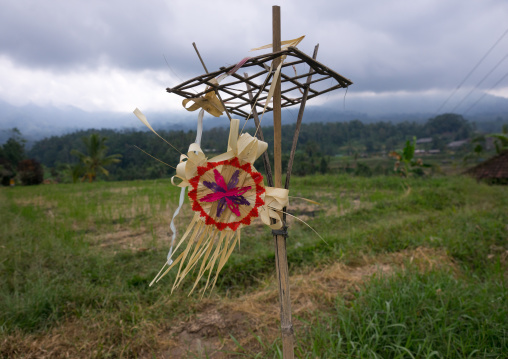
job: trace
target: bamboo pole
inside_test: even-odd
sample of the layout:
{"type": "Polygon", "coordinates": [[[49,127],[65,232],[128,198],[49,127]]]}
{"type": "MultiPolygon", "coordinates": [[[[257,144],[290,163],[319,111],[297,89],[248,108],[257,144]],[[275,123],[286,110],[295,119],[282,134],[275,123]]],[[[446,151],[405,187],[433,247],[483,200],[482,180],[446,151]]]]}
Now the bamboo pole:
{"type": "MultiPolygon", "coordinates": [[[[277,80],[273,98],[273,110],[274,132],[274,171],[275,187],[280,188],[282,184],[281,177],[282,172],[281,157],[281,89],[280,76],[277,80]]],[[[273,52],[277,52],[281,51],[281,29],[280,6],[272,6],[273,28],[273,40],[272,44],[273,48],[273,52]]],[[[281,59],[280,57],[273,59],[273,67],[274,71],[279,66],[281,59]]]]}
{"type": "MultiPolygon", "coordinates": [[[[274,236],[276,269],[279,287],[279,295],[281,310],[281,331],[283,346],[283,359],[294,359],[294,335],[292,323],[290,294],[289,277],[286,247],[286,228],[284,222],[283,227],[281,231],[273,231],[274,236]]],[[[281,86],[280,77],[278,77],[273,97],[274,142],[274,171],[275,187],[282,188],[281,143],[281,86]]],[[[273,28],[273,52],[277,52],[281,50],[281,31],[280,10],[279,6],[272,6],[273,28]]],[[[281,59],[276,57],[273,61],[275,71],[280,63],[281,59]]]]}

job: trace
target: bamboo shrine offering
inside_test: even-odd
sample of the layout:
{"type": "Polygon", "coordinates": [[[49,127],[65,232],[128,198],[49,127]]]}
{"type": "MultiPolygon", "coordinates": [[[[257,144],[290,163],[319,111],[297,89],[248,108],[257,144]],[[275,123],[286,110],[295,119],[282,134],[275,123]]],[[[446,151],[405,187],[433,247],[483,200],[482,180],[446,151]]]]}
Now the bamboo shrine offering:
{"type": "MultiPolygon", "coordinates": [[[[292,329],[285,243],[287,232],[285,221],[289,195],[289,181],[305,105],[307,100],[340,88],[346,88],[353,83],[316,60],[318,45],[311,58],[296,47],[305,37],[280,42],[280,8],[274,5],[274,42],[252,50],[274,49],[269,53],[253,57],[246,57],[234,65],[209,73],[194,43],[193,44],[206,73],[184,82],[166,91],[184,97],[182,104],[187,111],[199,111],[196,142],[189,145],[187,154],[182,154],[171,184],[181,188],[179,205],[170,224],[173,234],[167,260],[150,285],[162,279],[173,267],[178,267],[172,290],[178,287],[192,270],[198,272],[190,295],[203,279],[202,293],[216,284],[220,272],[240,240],[242,228],[251,225],[257,218],[272,229],[275,240],[277,272],[279,281],[281,301],[281,324],[285,358],[293,356],[292,329]],[[274,134],[275,148],[275,187],[267,151],[268,145],[263,139],[261,122],[265,113],[274,111],[274,129],[280,128],[280,108],[300,105],[286,176],[285,188],[281,188],[280,153],[280,132],[274,134]],[[201,148],[202,125],[205,112],[214,117],[226,114],[230,121],[229,139],[224,153],[209,159],[201,148]],[[174,220],[183,204],[186,191],[194,215],[175,247],[176,231],[174,220]],[[263,155],[267,184],[260,172],[254,166],[254,162],[263,155]],[[245,125],[250,118],[254,118],[256,129],[254,136],[244,132],[245,125]],[[246,121],[240,130],[240,120],[231,116],[243,117],[246,121]],[[298,73],[297,68],[308,67],[308,72],[298,73]],[[243,76],[238,73],[240,69],[244,72],[243,76]]],[[[140,110],[135,109],[136,116],[159,137],[140,110]]]]}
{"type": "MultiPolygon", "coordinates": [[[[197,266],[199,270],[193,289],[204,274],[209,273],[203,291],[209,286],[211,275],[214,270],[212,288],[217,280],[218,275],[240,239],[242,227],[250,225],[254,219],[259,217],[262,222],[275,230],[283,228],[281,212],[288,204],[288,189],[265,186],[262,174],[255,169],[253,164],[268,148],[268,144],[247,133],[239,134],[240,120],[231,118],[229,139],[226,152],[218,156],[208,159],[197,142],[190,144],[187,155],[182,154],[175,175],[172,179],[173,184],[188,190],[188,197],[195,215],[169,257],[163,268],[152,283],[157,282],[174,267],[179,264],[173,289],[179,285],[188,273],[197,266]],[[185,243],[185,249],[175,258],[171,257],[185,243]]],[[[244,117],[246,121],[257,114],[257,107],[263,113],[256,123],[258,137],[263,114],[273,110],[271,103],[278,79],[283,87],[281,94],[281,108],[303,103],[309,99],[336,89],[348,87],[353,82],[334,72],[296,48],[297,44],[303,40],[303,36],[296,39],[282,42],[282,51],[243,59],[238,64],[196,77],[172,88],[168,88],[166,92],[175,93],[185,98],[181,104],[189,111],[200,110],[198,117],[198,137],[202,129],[202,122],[205,111],[216,118],[225,113],[244,117]],[[298,74],[295,67],[304,63],[310,66],[310,73],[298,74]],[[254,74],[242,76],[236,73],[240,70],[254,70],[254,74]],[[272,61],[277,58],[283,58],[278,67],[274,69],[272,61]],[[326,81],[335,80],[331,86],[320,86],[326,81]],[[312,81],[301,82],[311,74],[315,77],[312,81]],[[287,67],[291,70],[290,75],[284,74],[287,67]],[[202,91],[193,91],[201,87],[202,91]]],[[[141,112],[137,108],[134,112],[142,122],[155,132],[141,112]]],[[[258,50],[271,48],[272,44],[253,49],[258,50]]]]}

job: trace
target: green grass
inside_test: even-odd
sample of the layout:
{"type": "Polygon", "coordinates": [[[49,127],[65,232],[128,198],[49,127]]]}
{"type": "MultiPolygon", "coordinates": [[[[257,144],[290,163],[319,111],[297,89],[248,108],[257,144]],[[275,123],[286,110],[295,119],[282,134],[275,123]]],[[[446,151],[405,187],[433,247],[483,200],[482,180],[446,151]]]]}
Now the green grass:
{"type": "Polygon", "coordinates": [[[508,294],[506,286],[499,276],[486,282],[475,279],[468,281],[457,280],[451,273],[434,271],[422,274],[414,269],[388,278],[376,278],[349,304],[340,299],[332,315],[323,316],[307,329],[299,345],[298,350],[302,358],[491,358],[504,358],[508,352],[508,331],[506,324],[508,313],[508,294]]]}
{"type": "MultiPolygon", "coordinates": [[[[0,299],[2,310],[0,314],[0,331],[8,333],[18,330],[29,333],[43,331],[63,320],[82,317],[105,322],[112,320],[131,323],[133,327],[146,319],[175,315],[172,306],[163,305],[162,300],[168,288],[164,286],[147,289],[148,280],[154,276],[161,261],[161,254],[154,251],[139,252],[126,249],[113,252],[105,251],[90,243],[90,239],[107,232],[114,231],[116,225],[127,222],[133,227],[137,227],[136,219],[142,216],[150,218],[173,197],[174,190],[168,186],[167,180],[161,183],[151,182],[114,183],[103,183],[76,185],[42,186],[25,188],[3,189],[1,205],[2,218],[6,219],[1,230],[2,241],[0,299]],[[127,189],[126,193],[113,191],[118,188],[127,189]],[[36,201],[36,206],[29,201],[36,201]],[[154,305],[158,310],[152,311],[154,305]]],[[[154,219],[147,220],[149,226],[154,219]]]]}
{"type": "MultiPolygon", "coordinates": [[[[411,190],[409,194],[402,188],[400,178],[382,177],[370,179],[346,177],[319,176],[300,179],[295,185],[296,195],[324,202],[324,206],[334,199],[316,195],[314,188],[333,193],[344,193],[344,197],[336,199],[339,207],[342,203],[347,209],[354,200],[367,204],[343,216],[318,216],[311,223],[325,239],[326,243],[320,240],[302,225],[297,225],[290,233],[288,255],[291,267],[313,266],[333,262],[340,259],[346,262],[353,262],[361,256],[398,251],[419,246],[444,247],[466,267],[476,270],[476,275],[487,274],[492,265],[486,258],[492,246],[506,246],[506,224],[508,220],[508,199],[506,188],[483,186],[464,178],[447,178],[410,181],[411,190]]],[[[273,254],[269,246],[261,246],[255,256],[249,256],[250,252],[234,257],[221,278],[221,283],[232,286],[238,281],[254,280],[265,273],[272,272],[273,254]]]]}
{"type": "MultiPolygon", "coordinates": [[[[299,357],[445,358],[508,357],[507,268],[508,234],[508,187],[481,185],[467,178],[453,177],[402,180],[396,177],[359,177],[323,175],[292,179],[291,195],[320,201],[323,206],[309,208],[316,213],[306,221],[327,241],[320,239],[302,223],[293,222],[288,240],[288,255],[291,273],[302,273],[337,262],[353,266],[365,259],[422,246],[445,250],[455,262],[460,274],[439,270],[422,273],[413,268],[391,277],[379,278],[365,284],[352,301],[345,302],[341,295],[337,295],[337,306],[325,312],[309,313],[302,320],[310,323],[297,336],[299,357]]],[[[193,280],[188,278],[182,289],[169,296],[174,273],[170,273],[158,286],[147,287],[164,261],[168,245],[167,230],[180,191],[165,180],[6,188],[0,188],[0,333],[1,337],[42,335],[66,323],[76,321],[101,328],[94,340],[104,349],[97,356],[136,356],[140,350],[157,349],[157,332],[169,322],[184,320],[198,310],[199,296],[186,297],[193,280]],[[111,240],[108,234],[132,233],[132,237],[111,240]]],[[[269,230],[250,226],[242,232],[242,242],[221,273],[214,295],[234,297],[253,291],[274,274],[274,254],[269,230]]],[[[246,356],[277,357],[281,342],[259,337],[261,353],[245,351],[246,356]]],[[[176,223],[181,230],[188,216],[176,223]]]]}

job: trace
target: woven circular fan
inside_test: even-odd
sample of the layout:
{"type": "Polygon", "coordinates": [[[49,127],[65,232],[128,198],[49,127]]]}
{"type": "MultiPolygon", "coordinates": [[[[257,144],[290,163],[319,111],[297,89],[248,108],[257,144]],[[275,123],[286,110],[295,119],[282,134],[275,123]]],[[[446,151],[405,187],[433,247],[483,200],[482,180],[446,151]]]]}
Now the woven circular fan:
{"type": "Polygon", "coordinates": [[[258,208],[264,204],[263,195],[265,191],[262,175],[248,162],[241,163],[239,158],[235,157],[231,160],[216,162],[208,162],[206,166],[196,168],[198,174],[189,181],[192,188],[188,195],[192,202],[192,209],[200,214],[200,219],[205,221],[206,225],[213,225],[220,230],[230,229],[234,231],[251,223],[251,219],[259,216],[258,208]]]}

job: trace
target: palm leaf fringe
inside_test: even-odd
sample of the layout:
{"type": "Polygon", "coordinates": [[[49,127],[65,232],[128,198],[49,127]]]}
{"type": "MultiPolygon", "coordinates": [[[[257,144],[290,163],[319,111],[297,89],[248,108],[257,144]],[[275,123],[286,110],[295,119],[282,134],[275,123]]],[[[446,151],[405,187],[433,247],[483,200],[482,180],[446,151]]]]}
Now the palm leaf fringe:
{"type": "Polygon", "coordinates": [[[192,294],[201,278],[208,272],[206,283],[202,290],[202,297],[210,284],[211,277],[214,270],[215,273],[210,291],[214,289],[218,276],[240,239],[241,231],[227,231],[229,230],[219,231],[215,226],[207,226],[203,221],[199,220],[199,214],[196,214],[173,252],[172,257],[183,244],[189,236],[185,250],[171,263],[170,257],[150,284],[150,286],[159,281],[174,267],[178,265],[178,271],[171,292],[179,286],[190,272],[193,271],[201,259],[197,277],[189,294],[192,294]],[[166,270],[169,261],[171,264],[166,270]]]}

